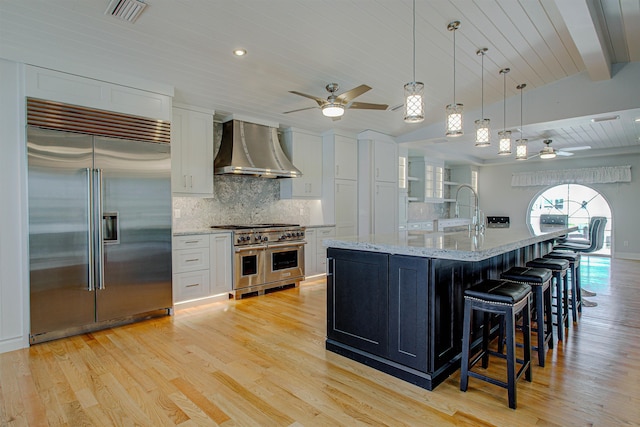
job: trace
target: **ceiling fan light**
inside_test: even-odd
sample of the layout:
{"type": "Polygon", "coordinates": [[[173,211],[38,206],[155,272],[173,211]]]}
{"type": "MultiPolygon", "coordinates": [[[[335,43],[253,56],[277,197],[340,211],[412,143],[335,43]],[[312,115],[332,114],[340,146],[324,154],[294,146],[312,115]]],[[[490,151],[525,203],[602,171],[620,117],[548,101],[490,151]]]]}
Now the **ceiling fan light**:
{"type": "Polygon", "coordinates": [[[527,160],[527,144],[528,140],[526,139],[519,139],[517,140],[516,141],[516,155],[515,159],[518,160],[527,160]]]}
{"type": "Polygon", "coordinates": [[[463,135],[463,104],[456,103],[454,104],[450,104],[446,106],[447,119],[446,122],[446,131],[445,135],[451,137],[455,137],[463,135]]]}
{"type": "Polygon", "coordinates": [[[476,136],[476,140],[475,147],[486,147],[490,145],[490,119],[480,119],[475,121],[476,136]]]}
{"type": "Polygon", "coordinates": [[[424,98],[423,94],[424,90],[424,84],[420,82],[411,82],[404,85],[405,102],[405,114],[404,121],[407,123],[418,123],[424,121],[424,98]]]}
{"type": "Polygon", "coordinates": [[[511,131],[498,131],[499,139],[499,148],[498,155],[511,155],[511,131]]]}
{"type": "Polygon", "coordinates": [[[556,154],[553,148],[549,147],[544,147],[540,152],[540,158],[543,159],[552,159],[556,157],[556,154]]]}
{"type": "Polygon", "coordinates": [[[344,113],[344,106],[343,106],[339,104],[328,103],[322,107],[322,112],[324,116],[329,117],[341,117],[344,113]]]}

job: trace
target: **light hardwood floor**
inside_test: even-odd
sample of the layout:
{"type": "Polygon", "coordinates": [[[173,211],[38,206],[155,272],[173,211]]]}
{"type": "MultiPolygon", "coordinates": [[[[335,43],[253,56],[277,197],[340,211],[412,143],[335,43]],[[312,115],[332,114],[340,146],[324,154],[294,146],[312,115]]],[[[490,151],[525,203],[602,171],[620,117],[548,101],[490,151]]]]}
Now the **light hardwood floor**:
{"type": "MultiPolygon", "coordinates": [[[[308,282],[299,287],[262,296],[177,311],[174,316],[37,345],[30,348],[0,355],[0,426],[163,425],[286,426],[344,426],[367,425],[412,426],[516,426],[533,425],[556,426],[619,426],[640,424],[640,262],[613,260],[608,281],[598,288],[597,307],[584,309],[580,324],[569,329],[567,340],[548,353],[547,367],[534,366],[532,384],[523,380],[518,383],[518,410],[508,409],[506,390],[471,378],[468,392],[459,392],[459,375],[455,373],[432,393],[324,350],[325,328],[325,282],[308,282]]],[[[488,370],[497,375],[502,366],[493,360],[488,370]]]]}

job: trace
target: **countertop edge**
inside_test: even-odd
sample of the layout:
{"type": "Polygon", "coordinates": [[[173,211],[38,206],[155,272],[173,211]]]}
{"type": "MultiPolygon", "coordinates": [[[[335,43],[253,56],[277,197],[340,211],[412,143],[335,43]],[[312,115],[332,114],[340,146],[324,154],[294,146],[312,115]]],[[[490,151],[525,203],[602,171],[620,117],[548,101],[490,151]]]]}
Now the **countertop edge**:
{"type": "Polygon", "coordinates": [[[577,228],[575,227],[570,228],[557,231],[552,231],[541,235],[537,235],[511,242],[489,248],[485,250],[480,249],[472,251],[468,250],[443,249],[379,243],[375,243],[357,238],[348,238],[348,240],[337,237],[323,239],[323,246],[333,248],[357,250],[392,254],[395,255],[403,255],[462,261],[480,261],[517,249],[533,244],[543,242],[558,237],[562,236],[577,228]]]}

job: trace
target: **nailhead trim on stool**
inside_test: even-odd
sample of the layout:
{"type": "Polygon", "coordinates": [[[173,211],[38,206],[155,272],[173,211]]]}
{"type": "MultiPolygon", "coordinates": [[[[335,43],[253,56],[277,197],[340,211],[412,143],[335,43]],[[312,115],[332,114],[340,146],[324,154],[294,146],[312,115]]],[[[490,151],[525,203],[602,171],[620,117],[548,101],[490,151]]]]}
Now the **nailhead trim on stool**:
{"type": "Polygon", "coordinates": [[[486,280],[464,291],[463,349],[462,347],[460,391],[467,391],[470,376],[507,389],[509,408],[516,409],[516,383],[524,372],[527,381],[532,381],[531,356],[530,318],[530,308],[531,286],[524,284],[516,283],[504,280],[486,280]],[[506,331],[507,355],[487,350],[490,333],[490,314],[495,314],[500,316],[504,319],[506,331]],[[507,382],[501,381],[470,370],[480,359],[484,368],[488,367],[489,354],[507,359],[507,382]],[[481,351],[472,357],[470,355],[471,325],[474,309],[484,313],[483,335],[481,351]],[[523,323],[522,331],[523,335],[524,356],[522,360],[516,358],[515,325],[515,318],[518,313],[522,313],[523,323]],[[517,363],[521,365],[520,369],[516,372],[517,363]]]}
{"type": "Polygon", "coordinates": [[[567,298],[568,290],[567,271],[569,268],[569,262],[562,259],[537,258],[526,263],[526,267],[543,268],[551,269],[555,278],[556,290],[557,332],[559,341],[564,341],[564,329],[568,327],[568,302],[567,298]]]}
{"type": "Polygon", "coordinates": [[[532,289],[534,304],[534,310],[536,314],[536,326],[534,330],[537,334],[537,345],[531,348],[538,353],[538,364],[543,367],[545,366],[546,346],[553,349],[553,328],[551,287],[552,271],[545,268],[539,268],[521,267],[515,266],[501,274],[501,279],[529,285],[532,289]]]}

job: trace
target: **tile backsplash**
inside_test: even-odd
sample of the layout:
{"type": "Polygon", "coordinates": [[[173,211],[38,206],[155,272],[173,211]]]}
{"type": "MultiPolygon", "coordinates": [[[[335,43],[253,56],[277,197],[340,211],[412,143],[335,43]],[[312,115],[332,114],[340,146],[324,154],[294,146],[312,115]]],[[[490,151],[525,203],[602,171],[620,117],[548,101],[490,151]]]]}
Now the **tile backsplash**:
{"type": "Polygon", "coordinates": [[[173,197],[173,207],[174,211],[173,226],[173,231],[180,231],[207,228],[213,225],[238,224],[281,223],[292,223],[304,225],[323,225],[321,200],[280,200],[280,180],[245,176],[216,175],[214,182],[214,198],[180,197],[173,197]],[[176,218],[175,212],[180,211],[180,217],[176,218]]]}

